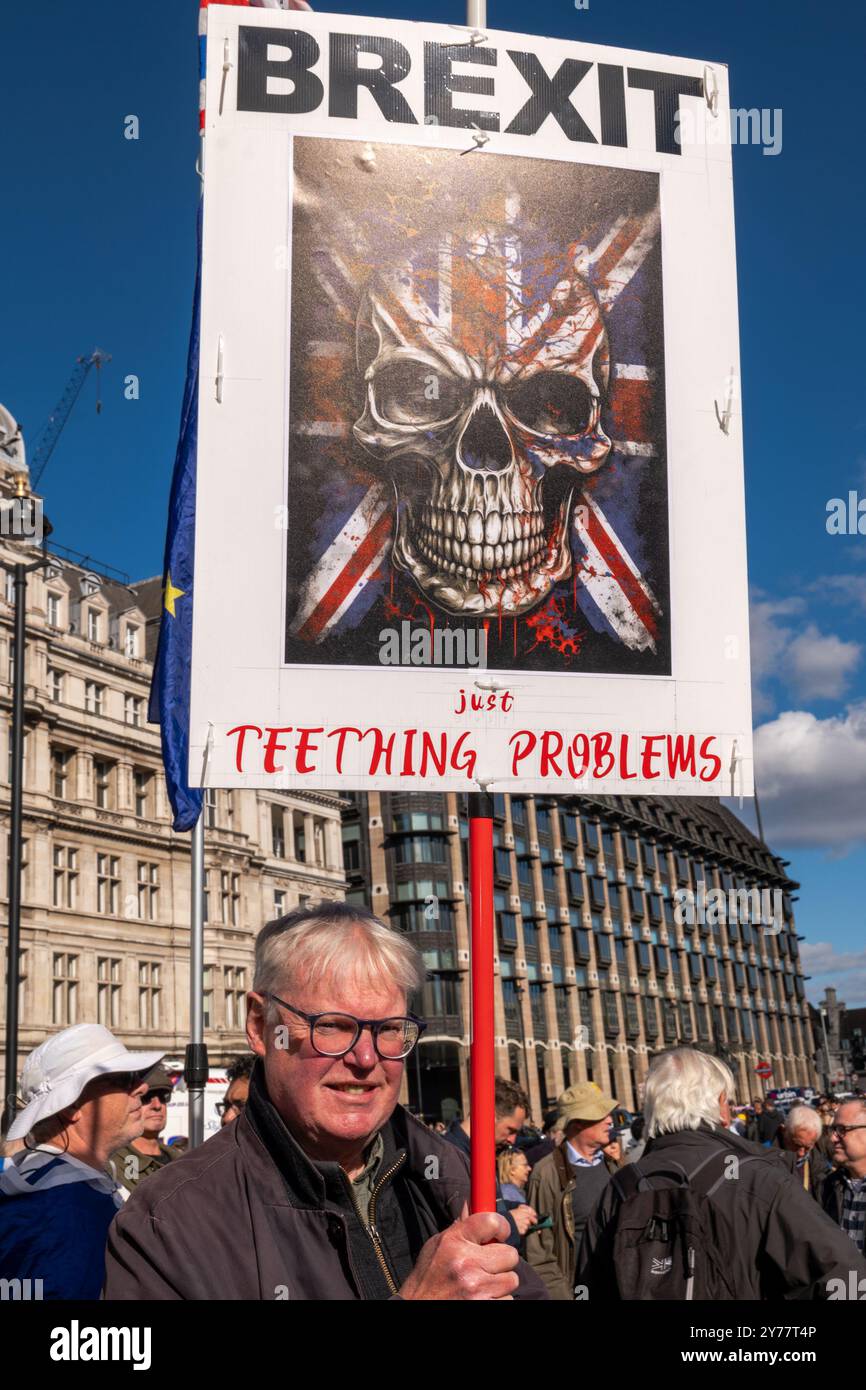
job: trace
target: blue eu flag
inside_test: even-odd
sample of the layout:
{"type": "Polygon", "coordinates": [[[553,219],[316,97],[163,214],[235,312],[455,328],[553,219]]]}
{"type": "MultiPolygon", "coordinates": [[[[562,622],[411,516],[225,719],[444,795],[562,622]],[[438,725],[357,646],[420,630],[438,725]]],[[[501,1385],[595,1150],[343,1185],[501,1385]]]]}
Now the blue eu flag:
{"type": "Polygon", "coordinates": [[[194,568],[201,266],[202,204],[198,210],[196,284],[179,434],[172,479],[163,575],[163,607],[149,703],[148,722],[160,724],[163,760],[169,795],[174,814],[173,827],[178,832],[192,829],[202,812],[202,791],[188,787],[187,779],[189,747],[190,693],[194,568]]]}

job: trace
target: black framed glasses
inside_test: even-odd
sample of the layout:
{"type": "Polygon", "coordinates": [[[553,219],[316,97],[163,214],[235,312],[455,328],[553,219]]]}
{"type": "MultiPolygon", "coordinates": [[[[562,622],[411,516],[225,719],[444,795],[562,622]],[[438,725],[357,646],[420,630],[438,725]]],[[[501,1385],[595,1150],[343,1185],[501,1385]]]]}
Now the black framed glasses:
{"type": "Polygon", "coordinates": [[[361,1019],[338,1011],[310,1014],[300,1010],[273,994],[265,996],[308,1024],[311,1045],[320,1055],[337,1058],[346,1054],[356,1045],[364,1029],[369,1029],[377,1055],[384,1060],[401,1060],[410,1055],[428,1024],[412,1014],[381,1019],[361,1019]]]}
{"type": "Polygon", "coordinates": [[[866,1124],[848,1125],[837,1125],[835,1124],[830,1126],[830,1133],[833,1134],[835,1133],[844,1138],[850,1132],[861,1129],[866,1129],[866,1124]]]}
{"type": "Polygon", "coordinates": [[[219,1117],[221,1117],[228,1112],[235,1110],[240,1114],[246,1107],[246,1100],[224,1100],[220,1102],[217,1102],[215,1108],[219,1117]]]}

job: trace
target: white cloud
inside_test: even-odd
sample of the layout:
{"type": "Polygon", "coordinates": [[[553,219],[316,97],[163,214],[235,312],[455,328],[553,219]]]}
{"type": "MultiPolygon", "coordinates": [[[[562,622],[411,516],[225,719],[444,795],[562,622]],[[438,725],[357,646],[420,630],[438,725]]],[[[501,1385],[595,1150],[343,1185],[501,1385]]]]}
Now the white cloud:
{"type": "Polygon", "coordinates": [[[831,943],[822,941],[813,943],[806,942],[802,944],[800,953],[805,973],[812,976],[806,991],[812,1003],[817,1004],[827,986],[836,987],[839,999],[852,1008],[866,1007],[866,949],[858,952],[837,952],[831,943]]]}
{"type": "Polygon", "coordinates": [[[809,585],[809,590],[817,596],[833,602],[838,602],[866,609],[866,574],[854,573],[821,576],[809,585]]]}
{"type": "MultiPolygon", "coordinates": [[[[750,611],[750,636],[754,713],[759,716],[772,712],[777,703],[767,686],[773,680],[784,683],[798,699],[837,699],[845,694],[864,652],[861,644],[821,631],[813,621],[798,627],[789,620],[800,618],[805,609],[805,602],[798,596],[776,601],[759,594],[753,597],[750,611]]],[[[837,576],[840,581],[854,576],[837,576]]]]}
{"type": "Polygon", "coordinates": [[[800,613],[805,607],[802,599],[794,597],[782,600],[773,600],[756,595],[750,606],[750,642],[753,697],[753,713],[758,716],[769,713],[775,708],[775,702],[764,688],[765,682],[778,675],[784,652],[791,636],[791,630],[780,622],[782,618],[800,613]]]}
{"type": "Polygon", "coordinates": [[[769,844],[824,846],[842,855],[866,840],[866,701],[850,706],[843,715],[820,719],[807,710],[788,710],[761,726],[755,732],[755,765],[758,793],[769,844]]]}
{"type": "Polygon", "coordinates": [[[836,699],[843,695],[862,655],[862,646],[855,642],[847,642],[834,635],[821,633],[814,623],[810,623],[803,632],[791,641],[783,658],[783,665],[796,691],[802,699],[836,699]]]}

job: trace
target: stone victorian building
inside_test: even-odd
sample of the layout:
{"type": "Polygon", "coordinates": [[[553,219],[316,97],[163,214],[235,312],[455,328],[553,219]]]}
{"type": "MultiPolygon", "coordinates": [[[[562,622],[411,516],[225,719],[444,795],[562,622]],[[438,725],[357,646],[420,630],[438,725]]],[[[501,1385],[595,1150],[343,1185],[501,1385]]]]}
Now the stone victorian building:
{"type": "MultiPolygon", "coordinates": [[[[151,666],[161,603],[161,580],[131,583],[59,550],[46,569],[28,576],[25,702],[23,907],[19,969],[20,1059],[52,1031],[80,1020],[105,1023],[132,1048],[159,1048],[178,1058],[188,1038],[190,872],[189,835],[173,833],[162,768],[158,728],[146,723],[151,666]]],[[[243,1027],[255,932],[262,923],[305,900],[344,896],[339,797],[244,791],[208,793],[205,810],[206,871],[205,1000],[206,1041],[215,1064],[246,1048],[243,1027]]],[[[0,822],[4,917],[7,898],[13,609],[11,579],[0,590],[0,822]]],[[[10,535],[0,539],[0,558],[6,564],[37,558],[35,546],[10,535]]],[[[0,480],[0,499],[12,495],[9,470],[0,480]]],[[[0,1045],[5,1017],[5,993],[0,1000],[0,1045]]]]}

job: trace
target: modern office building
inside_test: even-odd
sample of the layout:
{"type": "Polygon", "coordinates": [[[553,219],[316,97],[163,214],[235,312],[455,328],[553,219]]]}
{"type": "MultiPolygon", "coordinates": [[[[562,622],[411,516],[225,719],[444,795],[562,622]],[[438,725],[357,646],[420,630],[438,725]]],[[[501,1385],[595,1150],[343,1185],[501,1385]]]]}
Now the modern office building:
{"type": "MultiPolygon", "coordinates": [[[[650,1054],[679,1040],[714,1049],[730,1062],[742,1100],[765,1089],[754,1070],[760,1060],[773,1068],[769,1086],[815,1084],[814,1050],[791,902],[797,885],[785,875],[785,865],[717,800],[702,798],[541,797],[497,795],[494,799],[497,1069],[526,1086],[537,1119],[568,1084],[589,1078],[630,1108],[639,1106],[650,1054]]],[[[467,823],[463,796],[371,792],[353,795],[342,826],[349,899],[368,904],[397,930],[408,933],[424,955],[429,977],[419,1006],[429,1025],[407,1080],[407,1099],[432,1119],[468,1109],[469,955],[467,823]]]]}

